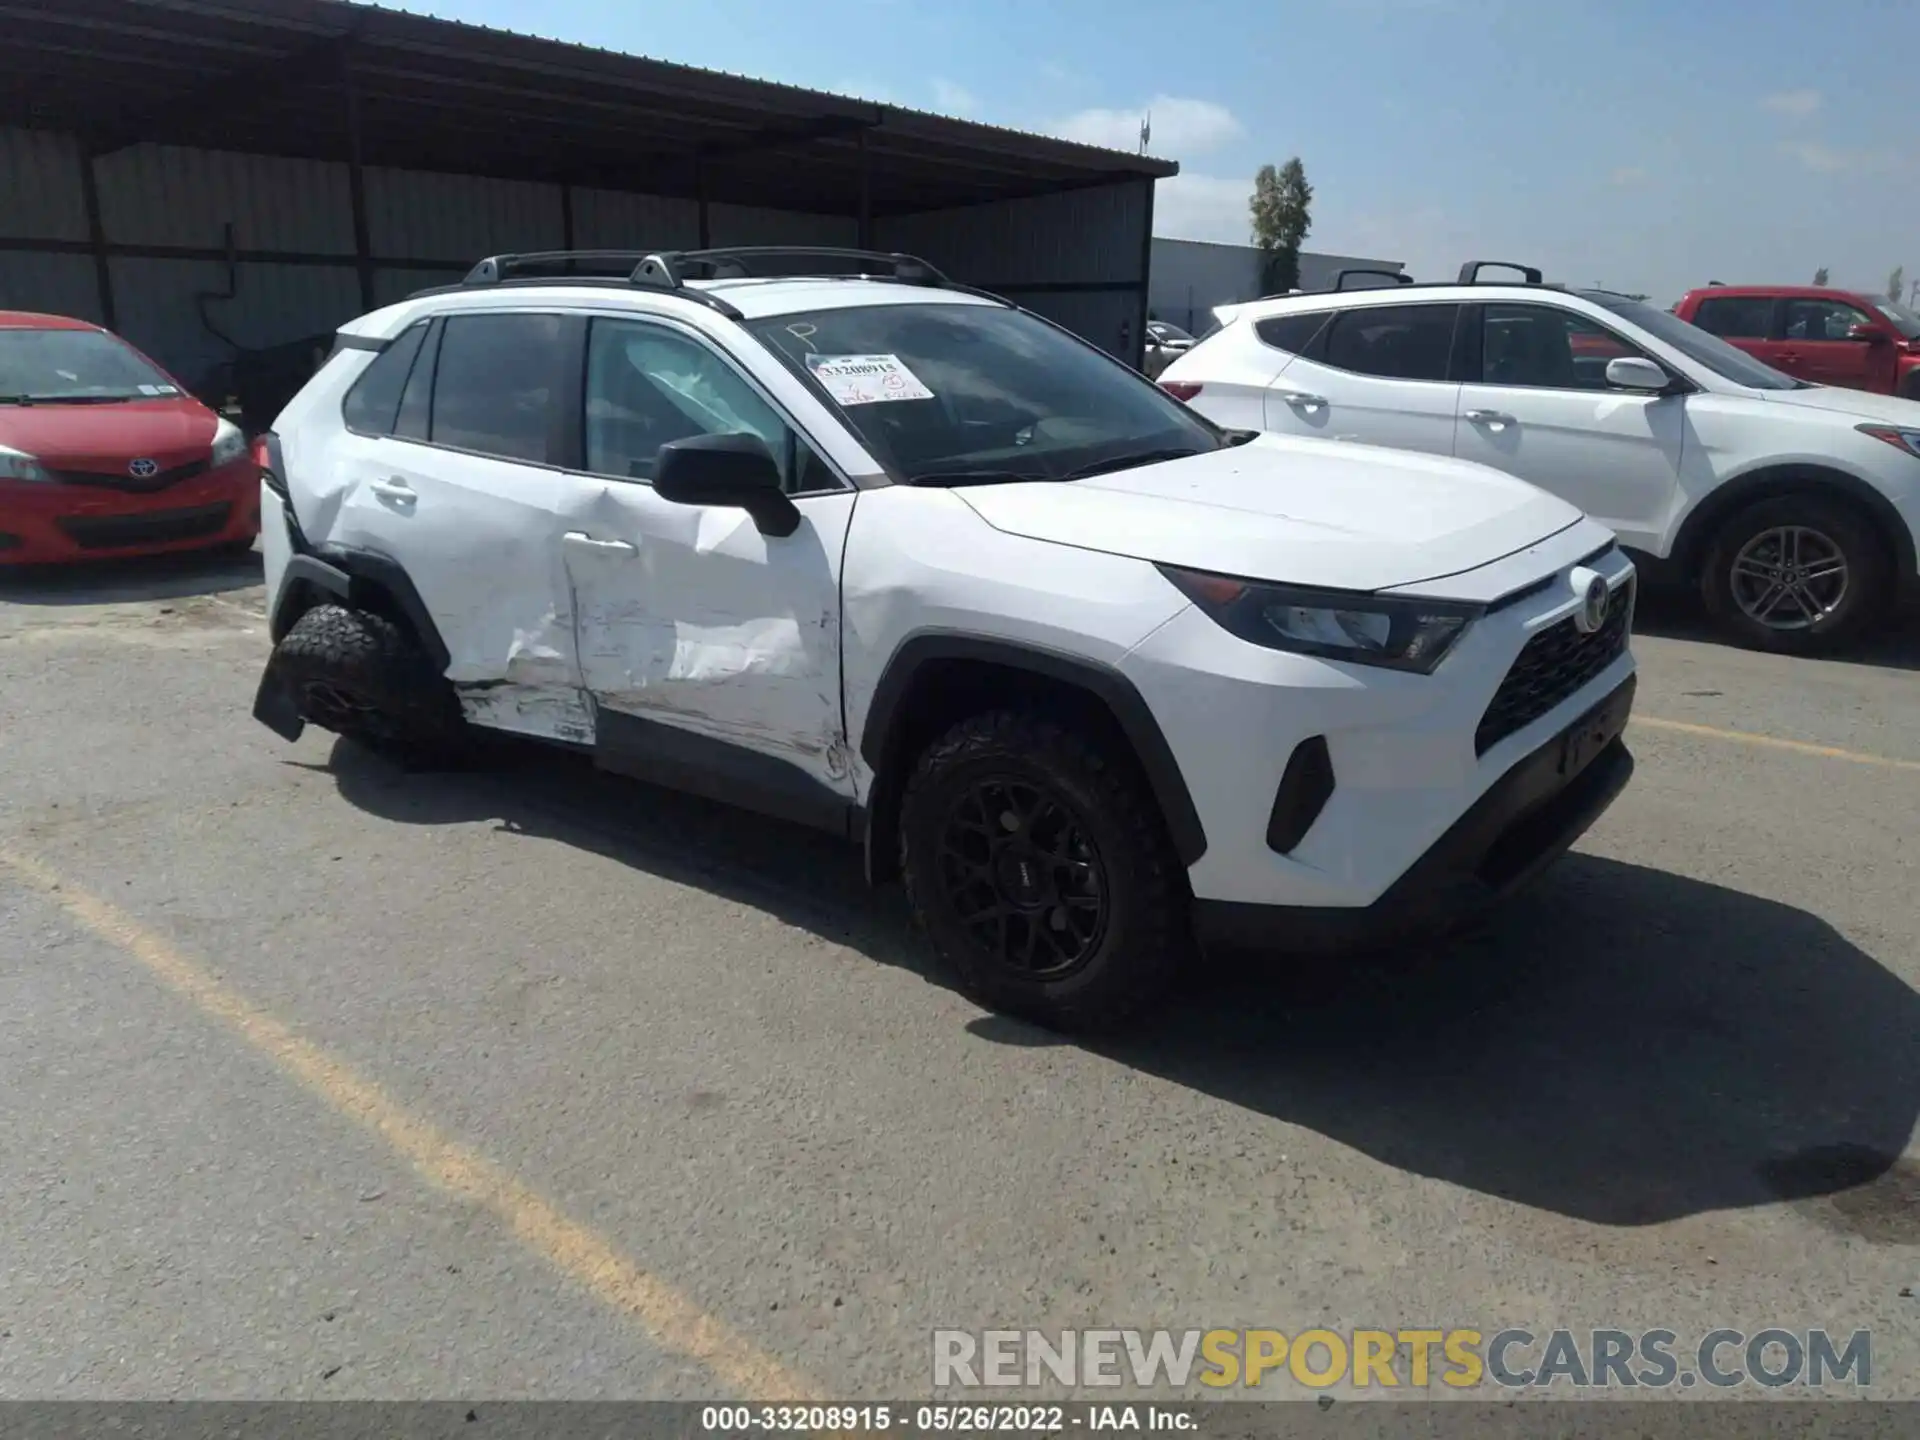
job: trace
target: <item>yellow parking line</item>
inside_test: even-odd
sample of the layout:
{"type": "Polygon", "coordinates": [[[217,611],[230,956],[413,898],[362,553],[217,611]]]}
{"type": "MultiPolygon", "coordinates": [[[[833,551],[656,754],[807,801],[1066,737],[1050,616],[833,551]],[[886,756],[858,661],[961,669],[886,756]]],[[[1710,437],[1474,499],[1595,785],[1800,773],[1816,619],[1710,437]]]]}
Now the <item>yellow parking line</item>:
{"type": "Polygon", "coordinates": [[[226,1024],[246,1042],[344,1116],[383,1139],[429,1182],[488,1209],[529,1249],[612,1308],[637,1322],[655,1344],[697,1362],[742,1398],[805,1401],[820,1399],[819,1390],[663,1281],[640,1268],[606,1238],[562,1213],[555,1205],[494,1162],[439,1132],[430,1122],[408,1111],[385,1091],[208,973],[204,968],[111,903],[67,881],[37,859],[0,848],[0,864],[57,905],[82,928],[119,949],[202,1012],[226,1024]]]}
{"type": "Polygon", "coordinates": [[[1896,770],[1920,772],[1920,762],[1877,755],[1760,734],[1654,717],[1636,715],[1631,718],[1631,725],[1764,748],[1778,749],[1800,754],[1896,770]]]}

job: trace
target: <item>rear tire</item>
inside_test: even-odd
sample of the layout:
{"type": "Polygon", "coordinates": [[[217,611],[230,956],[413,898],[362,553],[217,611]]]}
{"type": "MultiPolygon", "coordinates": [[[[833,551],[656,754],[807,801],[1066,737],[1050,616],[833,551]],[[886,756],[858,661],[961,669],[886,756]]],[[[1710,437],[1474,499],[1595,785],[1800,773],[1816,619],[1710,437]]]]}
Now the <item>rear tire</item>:
{"type": "Polygon", "coordinates": [[[275,649],[273,663],[304,719],[312,724],[385,753],[411,760],[449,759],[466,751],[467,729],[452,690],[403,627],[380,615],[325,603],[304,613],[275,649]]]}
{"type": "Polygon", "coordinates": [[[1028,713],[996,712],[964,720],[920,756],[901,803],[901,866],[910,906],[937,954],[971,995],[993,1009],[1063,1030],[1104,1030],[1121,1025],[1169,988],[1191,945],[1184,877],[1157,810],[1131,769],[1096,743],[1050,719],[1028,713]]]}
{"type": "Polygon", "coordinates": [[[1813,494],[1794,494],[1761,501],[1735,514],[1721,526],[1708,550],[1699,580],[1705,606],[1719,628],[1744,647],[1771,652],[1811,656],[1831,654],[1855,640],[1884,617],[1891,569],[1888,554],[1865,519],[1851,507],[1813,494]]]}

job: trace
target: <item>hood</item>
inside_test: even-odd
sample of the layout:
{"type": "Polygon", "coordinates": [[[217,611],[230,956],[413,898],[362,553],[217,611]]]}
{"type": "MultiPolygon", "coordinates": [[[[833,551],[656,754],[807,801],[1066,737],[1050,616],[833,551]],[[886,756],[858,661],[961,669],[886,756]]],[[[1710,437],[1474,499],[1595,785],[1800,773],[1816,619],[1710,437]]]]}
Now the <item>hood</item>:
{"type": "Polygon", "coordinates": [[[120,471],[133,459],[152,459],[163,468],[206,457],[219,421],[212,411],[190,396],[171,397],[105,404],[66,404],[0,405],[0,446],[32,456],[53,469],[120,471]]]}
{"type": "Polygon", "coordinates": [[[1264,435],[1242,446],[1084,480],[960,488],[955,492],[996,529],[1020,536],[1203,570],[1310,586],[1365,591],[1418,583],[1486,565],[1580,522],[1580,510],[1522,481],[1481,464],[1338,441],[1264,435]]]}
{"type": "Polygon", "coordinates": [[[1920,403],[1895,396],[1838,387],[1815,386],[1805,389],[1754,392],[1773,405],[1829,412],[1849,417],[1855,420],[1920,428],[1920,403]]]}

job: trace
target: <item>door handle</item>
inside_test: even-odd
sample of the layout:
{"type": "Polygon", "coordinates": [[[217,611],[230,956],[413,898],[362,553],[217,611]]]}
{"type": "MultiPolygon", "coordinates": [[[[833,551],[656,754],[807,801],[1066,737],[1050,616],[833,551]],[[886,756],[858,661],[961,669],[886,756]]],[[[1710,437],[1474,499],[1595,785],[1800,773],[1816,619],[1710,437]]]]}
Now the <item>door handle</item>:
{"type": "Polygon", "coordinates": [[[1497,431],[1518,423],[1511,415],[1499,411],[1484,409],[1473,409],[1465,412],[1464,416],[1469,422],[1486,426],[1490,429],[1497,431]]]}
{"type": "Polygon", "coordinates": [[[1290,406],[1308,410],[1326,407],[1328,403],[1325,398],[1312,393],[1288,390],[1276,391],[1277,397],[1290,406]]]}
{"type": "Polygon", "coordinates": [[[637,555],[637,547],[627,541],[598,539],[580,532],[569,532],[563,535],[563,544],[565,548],[576,553],[611,557],[626,558],[637,555]]]}
{"type": "Polygon", "coordinates": [[[398,501],[412,501],[417,499],[416,492],[399,476],[372,481],[368,488],[377,496],[398,501]]]}

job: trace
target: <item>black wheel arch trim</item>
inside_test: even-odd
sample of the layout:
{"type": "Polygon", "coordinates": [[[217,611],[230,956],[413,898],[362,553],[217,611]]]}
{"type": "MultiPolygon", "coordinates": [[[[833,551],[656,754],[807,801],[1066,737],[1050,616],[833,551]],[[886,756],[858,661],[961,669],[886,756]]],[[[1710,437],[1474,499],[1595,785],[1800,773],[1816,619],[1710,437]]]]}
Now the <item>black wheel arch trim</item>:
{"type": "Polygon", "coordinates": [[[270,634],[277,643],[307,607],[297,603],[310,589],[362,608],[379,608],[370,602],[383,596],[412,629],[435,670],[444,674],[452,657],[416,588],[400,562],[380,552],[338,545],[323,545],[290,556],[274,601],[270,634]]]}
{"type": "Polygon", "coordinates": [[[1111,666],[1024,642],[952,632],[922,631],[905,638],[890,658],[870,700],[859,743],[860,753],[875,774],[875,784],[867,805],[867,867],[870,880],[891,873],[892,856],[875,853],[875,835],[887,836],[894,827],[904,778],[898,718],[920,672],[931,663],[954,660],[997,665],[1027,672],[1080,689],[1106,706],[1135,752],[1182,864],[1190,867],[1205,854],[1208,840],[1182,771],[1152,711],[1131,681],[1111,666]]]}
{"type": "Polygon", "coordinates": [[[1740,475],[1709,494],[1684,520],[1671,555],[1682,562],[1689,577],[1698,574],[1720,525],[1751,504],[1805,490],[1823,488],[1832,490],[1864,511],[1890,546],[1900,585],[1912,584],[1916,576],[1916,539],[1891,501],[1872,485],[1847,472],[1811,464],[1788,464],[1757,469],[1740,475]]]}

